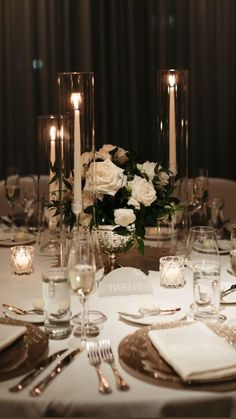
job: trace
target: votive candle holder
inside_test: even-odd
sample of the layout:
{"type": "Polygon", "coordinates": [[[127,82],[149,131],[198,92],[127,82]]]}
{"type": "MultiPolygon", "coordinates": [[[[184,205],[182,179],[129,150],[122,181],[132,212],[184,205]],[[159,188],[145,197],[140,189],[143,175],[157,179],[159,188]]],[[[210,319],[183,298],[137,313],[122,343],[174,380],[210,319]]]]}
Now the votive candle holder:
{"type": "Polygon", "coordinates": [[[34,250],[33,246],[13,246],[15,247],[11,247],[11,260],[13,273],[21,275],[22,274],[29,274],[33,272],[33,271],[34,250]]]}

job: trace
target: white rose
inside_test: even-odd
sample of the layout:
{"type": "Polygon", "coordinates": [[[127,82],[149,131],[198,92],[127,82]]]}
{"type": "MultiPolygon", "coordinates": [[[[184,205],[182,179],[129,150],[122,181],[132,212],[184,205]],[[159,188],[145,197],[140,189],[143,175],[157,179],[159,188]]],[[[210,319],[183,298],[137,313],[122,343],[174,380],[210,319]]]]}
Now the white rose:
{"type": "Polygon", "coordinates": [[[166,186],[168,184],[169,180],[169,175],[165,172],[159,172],[159,175],[160,183],[162,186],[166,186]]]}
{"type": "Polygon", "coordinates": [[[125,171],[111,162],[112,161],[108,159],[102,162],[96,162],[91,164],[89,169],[86,174],[86,182],[84,190],[93,191],[97,194],[102,195],[106,194],[114,196],[118,190],[125,186],[127,178],[123,173],[125,171]],[[93,178],[95,177],[94,182],[93,186],[93,178]]]}
{"type": "Polygon", "coordinates": [[[118,162],[122,165],[128,161],[127,152],[127,151],[120,147],[116,147],[115,145],[109,144],[104,144],[103,147],[100,148],[98,152],[96,152],[96,158],[99,158],[103,160],[110,159],[111,159],[111,155],[110,152],[111,152],[117,148],[117,150],[113,157],[113,160],[118,162]]]}
{"type": "Polygon", "coordinates": [[[117,209],[114,211],[115,223],[118,225],[126,227],[127,226],[135,222],[136,217],[132,209],[117,209]]]}
{"type": "Polygon", "coordinates": [[[143,173],[147,175],[150,180],[154,180],[153,179],[155,175],[155,171],[156,163],[147,161],[145,163],[141,164],[137,164],[137,166],[141,173],[143,173]]]}
{"type": "Polygon", "coordinates": [[[129,182],[129,187],[131,187],[131,197],[129,201],[128,202],[129,205],[135,205],[132,203],[136,203],[135,207],[137,207],[137,203],[141,203],[145,206],[149,206],[155,201],[156,197],[156,192],[153,185],[151,181],[148,181],[144,178],[139,177],[136,174],[133,180],[129,182]]]}

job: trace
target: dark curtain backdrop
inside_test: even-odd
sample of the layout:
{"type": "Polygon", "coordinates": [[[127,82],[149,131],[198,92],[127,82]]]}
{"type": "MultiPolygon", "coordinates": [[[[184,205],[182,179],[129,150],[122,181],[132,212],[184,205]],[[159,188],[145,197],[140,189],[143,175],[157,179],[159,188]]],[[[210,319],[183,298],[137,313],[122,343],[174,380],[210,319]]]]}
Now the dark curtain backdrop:
{"type": "Polygon", "coordinates": [[[37,150],[37,115],[58,113],[57,73],[63,71],[95,71],[95,98],[96,142],[98,147],[104,143],[113,143],[136,151],[141,159],[157,160],[157,95],[156,86],[157,68],[189,68],[189,153],[190,175],[194,175],[198,167],[208,167],[210,176],[236,178],[236,116],[235,48],[236,40],[236,0],[0,0],[0,178],[4,177],[8,166],[18,166],[24,174],[35,173],[39,158],[37,150]]]}

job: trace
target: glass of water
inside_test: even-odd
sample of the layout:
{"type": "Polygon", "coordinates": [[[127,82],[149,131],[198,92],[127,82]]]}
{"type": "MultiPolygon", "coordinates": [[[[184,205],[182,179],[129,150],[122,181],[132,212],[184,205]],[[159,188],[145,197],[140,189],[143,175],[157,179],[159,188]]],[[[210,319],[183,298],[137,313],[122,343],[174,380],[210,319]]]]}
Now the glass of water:
{"type": "Polygon", "coordinates": [[[218,320],[219,316],[220,298],[220,263],[212,261],[203,261],[193,265],[193,283],[194,305],[194,318],[197,320],[207,321],[218,320]]]}
{"type": "Polygon", "coordinates": [[[68,279],[67,270],[64,268],[52,268],[42,274],[43,288],[44,312],[44,323],[45,331],[51,339],[61,339],[65,338],[69,336],[71,332],[70,319],[70,289],[68,279]]]}

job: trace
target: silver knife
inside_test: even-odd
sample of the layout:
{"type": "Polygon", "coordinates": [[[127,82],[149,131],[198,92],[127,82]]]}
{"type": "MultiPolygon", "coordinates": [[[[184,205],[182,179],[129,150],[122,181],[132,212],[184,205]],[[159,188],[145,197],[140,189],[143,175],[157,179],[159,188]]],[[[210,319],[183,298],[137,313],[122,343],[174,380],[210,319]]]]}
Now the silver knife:
{"type": "Polygon", "coordinates": [[[60,374],[62,370],[74,360],[76,356],[82,352],[84,348],[85,347],[81,346],[70,353],[58,363],[56,367],[40,382],[30,391],[30,395],[34,397],[40,396],[46,388],[56,376],[60,374]]]}
{"type": "Polygon", "coordinates": [[[230,286],[231,287],[221,292],[221,296],[222,298],[227,295],[231,293],[236,290],[236,284],[234,284],[230,286]]]}
{"type": "Polygon", "coordinates": [[[22,390],[27,386],[39,375],[44,371],[44,369],[54,361],[60,357],[67,349],[63,349],[51,355],[40,363],[31,371],[16,385],[10,388],[9,389],[10,392],[18,392],[22,390]]]}

